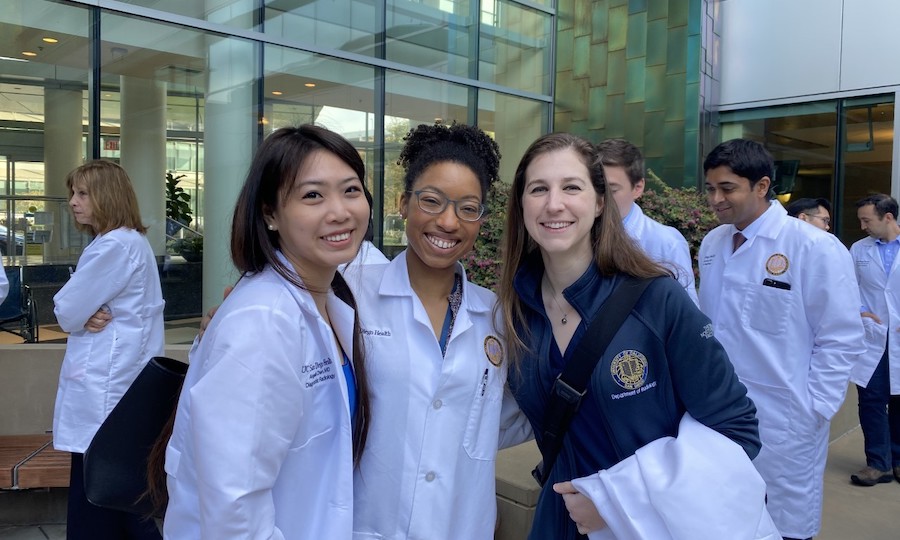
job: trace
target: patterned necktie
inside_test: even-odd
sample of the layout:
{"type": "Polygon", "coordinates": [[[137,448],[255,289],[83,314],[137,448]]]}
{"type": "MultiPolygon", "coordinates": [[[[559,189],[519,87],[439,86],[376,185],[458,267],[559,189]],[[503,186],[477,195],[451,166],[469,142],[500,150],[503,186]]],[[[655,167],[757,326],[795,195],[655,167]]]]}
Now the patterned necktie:
{"type": "Polygon", "coordinates": [[[745,236],[740,232],[736,232],[733,236],[733,252],[736,252],[739,247],[747,240],[745,236]]]}

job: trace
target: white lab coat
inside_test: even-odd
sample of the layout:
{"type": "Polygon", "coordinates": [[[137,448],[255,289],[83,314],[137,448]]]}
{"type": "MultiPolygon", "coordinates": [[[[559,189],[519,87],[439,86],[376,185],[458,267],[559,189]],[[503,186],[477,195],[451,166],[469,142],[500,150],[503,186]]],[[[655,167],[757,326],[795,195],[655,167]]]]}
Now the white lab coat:
{"type": "Polygon", "coordinates": [[[823,480],[829,421],[844,399],[853,362],[863,349],[863,327],[859,315],[859,296],[850,255],[826,233],[788,216],[779,203],[775,202],[749,227],[758,230],[732,254],[733,225],[721,225],[705,236],[700,249],[700,307],[714,323],[714,335],[725,347],[738,375],[756,405],[762,449],[754,463],[768,485],[769,512],[784,536],[800,538],[815,536],[820,528],[823,480]],[[762,285],[767,278],[790,285],[790,290],[762,285]]]}
{"type": "Polygon", "coordinates": [[[699,305],[690,253],[689,245],[684,237],[677,229],[662,224],[645,215],[639,205],[633,203],[630,211],[624,223],[625,229],[651,259],[663,265],[674,272],[676,277],[695,304],[699,305]]]}
{"type": "Polygon", "coordinates": [[[649,443],[609,469],[572,481],[576,489],[590,499],[606,522],[608,527],[588,534],[589,540],[782,540],[765,507],[765,484],[742,448],[731,440],[685,414],[680,423],[677,437],[664,437],[649,443]]]}
{"type": "Polygon", "coordinates": [[[241,279],[217,312],[199,344],[190,353],[191,362],[178,405],[175,426],[166,453],[169,501],[164,522],[164,538],[180,540],[219,539],[351,539],[353,502],[352,493],[352,430],[346,382],[334,337],[335,333],[349,357],[352,353],[353,309],[329,292],[327,307],[334,333],[317,311],[313,298],[268,267],[262,273],[241,279]]]}
{"type": "Polygon", "coordinates": [[[3,266],[2,261],[0,261],[0,304],[2,304],[8,294],[9,286],[8,280],[3,266]]]}
{"type": "Polygon", "coordinates": [[[864,319],[867,349],[854,368],[851,380],[865,388],[884,353],[890,332],[889,368],[890,388],[891,394],[896,395],[900,394],[900,318],[900,267],[896,258],[888,275],[885,274],[880,253],[874,238],[866,237],[853,244],[850,250],[855,266],[862,304],[881,319],[882,323],[878,324],[868,318],[864,319]]]}
{"type": "Polygon", "coordinates": [[[54,411],[53,428],[54,447],[59,450],[82,453],[86,450],[97,430],[152,356],[162,355],[164,348],[163,300],[156,258],[145,236],[133,229],[119,228],[97,236],[84,250],[70,279],[54,297],[54,313],[61,328],[69,334],[60,376],[54,411]],[[84,329],[84,324],[103,306],[107,306],[113,319],[101,332],[93,333],[84,329]]]}
{"type": "MultiPolygon", "coordinates": [[[[370,265],[356,272],[351,265],[344,274],[357,299],[366,342],[372,398],[372,419],[366,448],[355,478],[354,539],[492,539],[496,520],[495,461],[498,448],[517,444],[531,437],[530,425],[505,387],[507,373],[506,354],[494,357],[504,362],[498,368],[489,361],[485,346],[491,336],[500,337],[491,321],[495,294],[463,279],[462,299],[444,359],[429,319],[409,280],[405,251],[387,265],[370,265]]],[[[457,270],[466,278],[461,265],[457,270]]]]}

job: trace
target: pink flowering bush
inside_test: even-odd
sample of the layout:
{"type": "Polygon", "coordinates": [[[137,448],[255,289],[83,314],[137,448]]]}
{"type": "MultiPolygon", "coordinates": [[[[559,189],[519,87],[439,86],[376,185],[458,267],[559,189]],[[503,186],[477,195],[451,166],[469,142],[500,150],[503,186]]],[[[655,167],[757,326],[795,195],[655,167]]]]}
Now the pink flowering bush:
{"type": "Polygon", "coordinates": [[[505,216],[510,186],[503,182],[496,182],[490,189],[487,202],[488,206],[487,216],[483,223],[473,250],[461,261],[466,269],[468,279],[474,283],[495,291],[500,279],[501,266],[503,262],[500,257],[501,241],[505,224],[505,216]]]}

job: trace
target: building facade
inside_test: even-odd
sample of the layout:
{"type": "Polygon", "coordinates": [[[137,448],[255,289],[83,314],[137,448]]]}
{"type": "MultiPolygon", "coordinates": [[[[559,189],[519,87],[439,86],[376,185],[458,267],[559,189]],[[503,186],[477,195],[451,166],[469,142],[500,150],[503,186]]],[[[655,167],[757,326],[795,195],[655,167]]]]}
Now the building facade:
{"type": "Polygon", "coordinates": [[[228,254],[231,211],[255,148],[266,135],[283,126],[315,121],[349,138],[364,156],[375,201],[376,242],[390,255],[403,248],[403,224],[397,209],[403,179],[396,162],[405,132],[421,122],[475,122],[497,140],[502,151],[501,175],[508,180],[526,146],[539,135],[553,130],[574,132],[596,142],[607,137],[627,137],[643,149],[649,169],[672,187],[701,186],[703,156],[720,140],[740,136],[763,141],[777,159],[776,185],[782,197],[825,197],[834,200],[836,229],[847,243],[861,236],[852,202],[871,191],[898,192],[895,104],[900,84],[900,38],[889,25],[900,18],[900,3],[890,0],[374,0],[8,0],[0,14],[0,247],[5,265],[25,266],[33,284],[59,285],[89,239],[75,231],[66,209],[65,174],[85,160],[100,157],[119,161],[132,175],[151,242],[164,269],[164,283],[190,282],[168,294],[170,316],[202,313],[199,295],[187,309],[178,307],[202,275],[204,308],[220,302],[222,288],[236,279],[228,254]],[[202,256],[178,248],[202,234],[202,256]]]}

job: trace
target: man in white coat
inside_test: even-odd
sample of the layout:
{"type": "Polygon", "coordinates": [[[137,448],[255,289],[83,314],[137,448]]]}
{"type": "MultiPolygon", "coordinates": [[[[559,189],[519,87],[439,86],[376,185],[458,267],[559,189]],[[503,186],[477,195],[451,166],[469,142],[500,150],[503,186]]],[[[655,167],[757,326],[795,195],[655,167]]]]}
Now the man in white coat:
{"type": "Polygon", "coordinates": [[[9,287],[8,279],[7,279],[5,271],[3,267],[2,261],[0,261],[0,304],[4,301],[7,295],[9,287]]]}
{"type": "Polygon", "coordinates": [[[866,467],[850,477],[853,484],[865,486],[891,482],[895,478],[900,482],[900,341],[894,334],[900,330],[900,271],[897,267],[897,255],[900,250],[900,226],[897,222],[898,202],[887,194],[873,194],[857,202],[857,212],[861,228],[868,236],[854,243],[850,250],[855,266],[862,304],[862,315],[866,324],[867,350],[854,368],[852,379],[858,386],[859,404],[859,416],[864,438],[866,467]]]}
{"type": "Polygon", "coordinates": [[[608,191],[614,200],[627,232],[652,259],[672,270],[694,303],[698,305],[698,300],[689,246],[685,238],[677,229],[662,224],[645,215],[640,207],[635,201],[643,194],[645,186],[644,161],[639,149],[635,145],[624,139],[607,139],[597,145],[601,158],[608,191]]]}
{"type": "Polygon", "coordinates": [[[705,236],[700,249],[700,308],[712,319],[714,336],[722,343],[756,407],[763,449],[753,462],[767,484],[768,509],[782,536],[793,539],[810,538],[820,532],[823,480],[830,420],[845,397],[852,364],[863,349],[863,328],[859,314],[859,293],[855,286],[853,266],[847,250],[839,247],[832,236],[789,216],[779,203],[770,200],[771,175],[774,168],[772,157],[759,142],[736,139],[718,145],[704,161],[708,201],[722,224],[705,236]]]}

